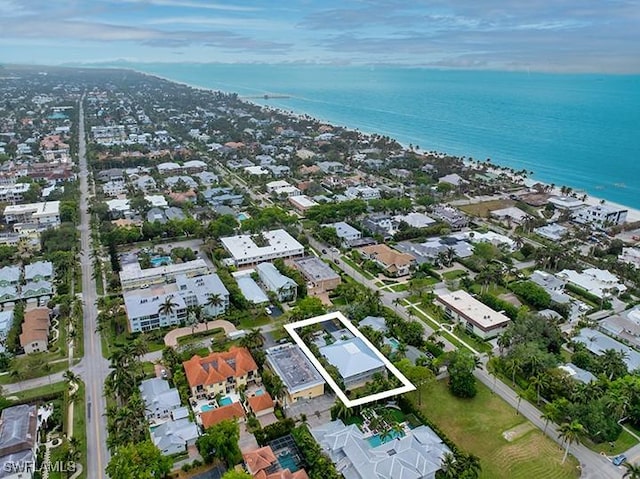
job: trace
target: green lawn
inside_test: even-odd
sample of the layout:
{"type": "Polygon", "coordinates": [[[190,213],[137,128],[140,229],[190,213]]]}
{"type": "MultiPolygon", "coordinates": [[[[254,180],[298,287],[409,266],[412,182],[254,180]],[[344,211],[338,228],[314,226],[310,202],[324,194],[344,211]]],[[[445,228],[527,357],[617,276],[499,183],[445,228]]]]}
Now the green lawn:
{"type": "Polygon", "coordinates": [[[66,381],[61,381],[63,382],[54,383],[50,385],[46,385],[36,388],[20,391],[19,391],[12,395],[17,397],[21,400],[28,400],[35,399],[44,395],[52,393],[63,392],[67,390],[67,386],[66,381]]]}
{"type": "Polygon", "coordinates": [[[592,450],[601,453],[611,456],[617,455],[624,452],[639,443],[630,433],[623,429],[617,440],[613,444],[612,448],[608,442],[597,444],[591,442],[585,439],[584,444],[592,450]]]}
{"type": "Polygon", "coordinates": [[[407,283],[403,283],[401,284],[397,284],[393,286],[392,286],[389,288],[395,292],[401,292],[406,291],[408,287],[407,283]]]}
{"type": "Polygon", "coordinates": [[[374,276],[370,273],[364,270],[357,264],[351,259],[346,256],[341,256],[341,260],[342,260],[358,272],[368,279],[374,279],[374,276]]]}
{"type": "Polygon", "coordinates": [[[457,279],[467,274],[467,271],[459,269],[455,270],[453,270],[442,273],[441,275],[444,279],[448,280],[452,280],[457,279]]]}
{"type": "Polygon", "coordinates": [[[269,324],[272,320],[268,317],[263,315],[258,317],[247,317],[240,319],[238,329],[250,329],[255,328],[269,324]]]}
{"type": "MultiPolygon", "coordinates": [[[[518,479],[551,478],[558,479],[579,477],[578,462],[572,457],[568,458],[565,464],[561,464],[563,451],[559,446],[521,416],[515,414],[515,410],[482,384],[478,384],[478,395],[473,400],[463,400],[453,397],[449,392],[445,381],[439,381],[434,384],[423,386],[421,411],[431,420],[462,449],[479,456],[482,466],[481,479],[518,479]],[[503,437],[503,433],[512,429],[520,425],[525,431],[510,443],[503,437]]],[[[416,401],[416,393],[409,393],[412,400],[416,401]]]]}

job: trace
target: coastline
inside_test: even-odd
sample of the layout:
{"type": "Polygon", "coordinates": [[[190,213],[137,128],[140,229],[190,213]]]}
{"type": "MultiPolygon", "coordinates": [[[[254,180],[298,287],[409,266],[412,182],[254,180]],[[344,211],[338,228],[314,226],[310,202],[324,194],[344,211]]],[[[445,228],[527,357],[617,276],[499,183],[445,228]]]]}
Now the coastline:
{"type": "MultiPolygon", "coordinates": [[[[627,222],[633,222],[640,221],[640,208],[635,208],[597,196],[592,195],[585,191],[583,192],[586,196],[585,205],[594,206],[604,204],[618,208],[627,210],[627,222]]],[[[325,123],[334,126],[339,126],[348,130],[358,132],[368,136],[381,133],[375,131],[371,132],[363,131],[357,128],[337,125],[326,119],[322,119],[306,113],[301,113],[270,106],[266,106],[262,104],[243,99],[242,100],[268,110],[278,111],[296,118],[310,117],[321,123],[325,123]]],[[[169,78],[159,74],[147,72],[133,68],[113,67],[135,72],[136,73],[202,91],[211,92],[238,93],[223,90],[200,86],[186,82],[169,78]]],[[[550,186],[550,183],[535,179],[535,171],[532,171],[532,175],[526,178],[506,172],[506,173],[515,178],[522,178],[525,185],[539,183],[550,186]]],[[[505,173],[505,170],[499,168],[510,168],[510,166],[504,165],[498,162],[489,166],[489,169],[501,173],[505,173]]],[[[562,196],[560,189],[557,185],[551,190],[551,194],[558,196],[562,196]]],[[[402,142],[394,138],[405,150],[408,150],[408,144],[402,142]]],[[[415,149],[416,153],[425,154],[425,149],[415,149]]],[[[447,152],[436,152],[447,156],[447,152]]],[[[569,183],[567,186],[572,187],[569,183]]],[[[463,161],[467,164],[467,160],[463,161]]]]}

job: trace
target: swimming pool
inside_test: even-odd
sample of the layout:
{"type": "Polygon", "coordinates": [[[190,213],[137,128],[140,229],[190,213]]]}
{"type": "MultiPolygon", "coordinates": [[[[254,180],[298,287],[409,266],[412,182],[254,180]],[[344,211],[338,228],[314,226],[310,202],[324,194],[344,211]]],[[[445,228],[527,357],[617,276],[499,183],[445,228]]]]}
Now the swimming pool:
{"type": "Polygon", "coordinates": [[[299,466],[295,456],[291,452],[279,453],[277,460],[282,469],[289,469],[292,473],[299,471],[299,466]]]}
{"type": "Polygon", "coordinates": [[[243,213],[239,213],[237,216],[237,220],[239,221],[243,221],[249,218],[249,216],[247,214],[243,213]]]}
{"type": "Polygon", "coordinates": [[[261,388],[259,389],[257,389],[254,394],[256,395],[254,396],[260,396],[264,394],[264,390],[261,388]]]}
{"type": "Polygon", "coordinates": [[[201,411],[204,412],[210,411],[215,409],[215,407],[208,404],[206,404],[201,407],[201,411]]]}
{"type": "Polygon", "coordinates": [[[385,341],[386,343],[390,345],[393,351],[397,350],[399,346],[399,341],[396,339],[392,337],[393,338],[387,338],[385,341]]]}
{"type": "Polygon", "coordinates": [[[221,398],[218,402],[220,406],[224,406],[229,405],[233,403],[232,399],[230,397],[226,396],[226,397],[221,398]]]}
{"type": "Polygon", "coordinates": [[[395,431],[391,431],[390,434],[386,435],[383,439],[377,434],[366,439],[372,447],[376,447],[386,443],[394,439],[403,437],[404,433],[399,432],[395,431]]]}
{"type": "Polygon", "coordinates": [[[170,256],[155,256],[150,259],[150,262],[153,267],[156,267],[164,265],[168,265],[172,264],[172,260],[170,256]]]}

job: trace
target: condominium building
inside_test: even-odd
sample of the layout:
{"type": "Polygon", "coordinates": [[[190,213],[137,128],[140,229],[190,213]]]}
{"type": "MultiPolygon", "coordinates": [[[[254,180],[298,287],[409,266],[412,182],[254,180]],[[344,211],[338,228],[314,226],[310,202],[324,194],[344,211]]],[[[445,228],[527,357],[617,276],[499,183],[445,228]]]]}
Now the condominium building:
{"type": "Polygon", "coordinates": [[[439,293],[436,297],[436,304],[443,308],[446,315],[450,318],[463,324],[468,332],[475,334],[483,339],[487,339],[495,337],[503,332],[511,322],[510,318],[501,313],[494,310],[479,301],[463,290],[457,290],[459,291],[439,293]]]}
{"type": "Polygon", "coordinates": [[[30,203],[28,204],[10,205],[5,208],[4,213],[5,223],[28,223],[51,227],[56,227],[60,225],[60,201],[51,201],[49,202],[30,203]]]}
{"type": "Polygon", "coordinates": [[[202,258],[182,263],[168,265],[145,269],[142,269],[138,263],[133,263],[124,266],[122,271],[119,273],[121,286],[124,291],[148,287],[155,284],[159,284],[175,282],[177,276],[183,275],[187,277],[197,276],[209,273],[209,269],[206,263],[202,258]]]}
{"type": "Polygon", "coordinates": [[[280,258],[288,258],[301,257],[304,253],[304,246],[283,229],[277,229],[256,235],[250,235],[246,234],[223,238],[220,240],[223,246],[230,254],[232,258],[232,262],[237,266],[249,265],[280,258]]]}

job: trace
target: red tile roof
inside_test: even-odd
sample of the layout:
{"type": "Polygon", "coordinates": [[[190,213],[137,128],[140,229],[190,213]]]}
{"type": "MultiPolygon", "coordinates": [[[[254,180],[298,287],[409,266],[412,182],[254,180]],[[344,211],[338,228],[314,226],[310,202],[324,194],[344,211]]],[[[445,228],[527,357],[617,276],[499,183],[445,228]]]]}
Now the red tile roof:
{"type": "Polygon", "coordinates": [[[196,355],[183,364],[188,382],[191,387],[211,385],[226,381],[227,377],[240,377],[245,375],[250,371],[257,371],[257,365],[247,348],[233,347],[227,352],[212,353],[204,358],[196,355]]]}
{"type": "Polygon", "coordinates": [[[241,404],[237,402],[229,405],[220,407],[212,410],[201,413],[201,419],[204,429],[206,429],[225,420],[240,418],[245,417],[245,413],[241,404]]]}
{"type": "Polygon", "coordinates": [[[265,392],[264,394],[257,396],[249,397],[248,402],[250,406],[252,411],[256,413],[260,411],[266,410],[274,407],[274,402],[272,398],[269,393],[265,392]]]}
{"type": "Polygon", "coordinates": [[[276,462],[277,460],[270,446],[266,446],[243,454],[244,461],[248,469],[251,474],[256,474],[260,471],[267,468],[276,462]]]}

